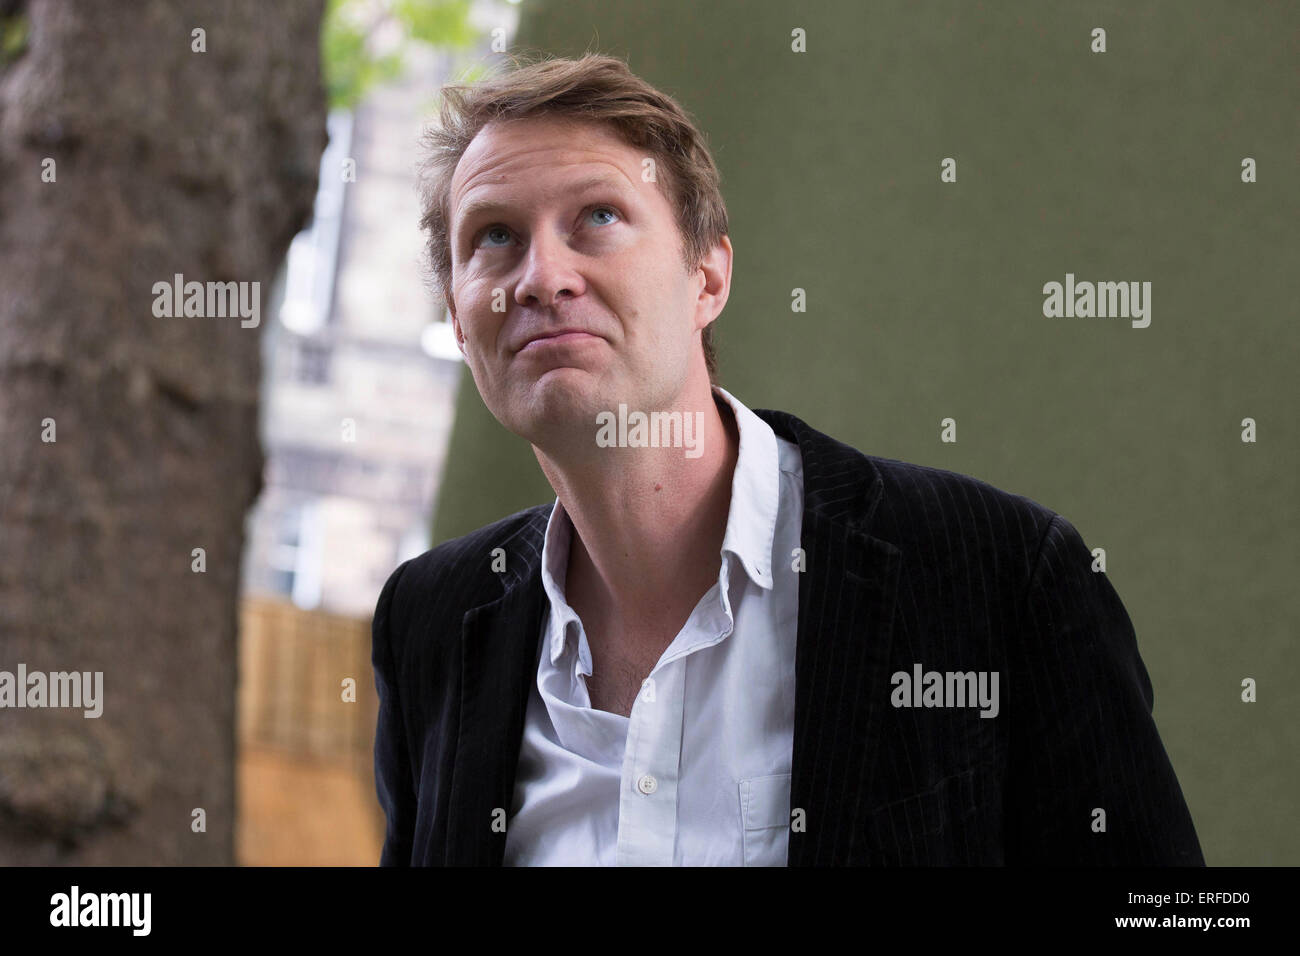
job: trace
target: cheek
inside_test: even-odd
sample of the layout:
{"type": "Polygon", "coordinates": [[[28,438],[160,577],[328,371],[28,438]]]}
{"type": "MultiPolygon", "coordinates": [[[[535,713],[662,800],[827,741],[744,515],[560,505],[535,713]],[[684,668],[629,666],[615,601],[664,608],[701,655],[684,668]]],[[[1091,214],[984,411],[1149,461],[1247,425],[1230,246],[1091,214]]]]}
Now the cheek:
{"type": "Polygon", "coordinates": [[[505,313],[492,311],[493,298],[491,289],[483,284],[470,281],[462,284],[454,293],[460,314],[462,330],[468,341],[480,349],[490,349],[505,318],[505,313]]]}
{"type": "Polygon", "coordinates": [[[670,349],[685,348],[693,331],[693,315],[689,289],[681,276],[663,271],[655,274],[643,274],[637,282],[621,284],[611,292],[613,309],[621,317],[625,327],[625,335],[647,347],[661,352],[670,349]]]}
{"type": "Polygon", "coordinates": [[[475,268],[475,263],[458,266],[457,277],[454,289],[458,304],[463,303],[466,311],[477,311],[488,308],[488,298],[490,294],[490,283],[479,268],[475,268]]]}

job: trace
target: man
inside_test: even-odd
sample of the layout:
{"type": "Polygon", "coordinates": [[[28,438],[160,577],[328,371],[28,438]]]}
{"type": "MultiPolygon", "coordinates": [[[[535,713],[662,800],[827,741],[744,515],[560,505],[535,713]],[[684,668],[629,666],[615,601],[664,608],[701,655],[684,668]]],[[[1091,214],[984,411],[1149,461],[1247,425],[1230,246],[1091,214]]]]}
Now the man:
{"type": "Polygon", "coordinates": [[[373,660],[381,703],[376,736],[376,782],[388,823],[381,863],[440,865],[1204,864],[1192,821],[1152,719],[1153,692],[1123,606],[1072,524],[1039,505],[965,476],[860,454],[783,411],[752,411],[716,383],[710,328],[728,300],[733,255],[713,160],[684,112],[614,59],[590,56],[529,65],[470,89],[445,89],[441,126],[431,131],[424,218],[434,271],[473,379],[494,417],[529,442],[558,497],[405,561],[382,588],[374,620],[373,660]]]}

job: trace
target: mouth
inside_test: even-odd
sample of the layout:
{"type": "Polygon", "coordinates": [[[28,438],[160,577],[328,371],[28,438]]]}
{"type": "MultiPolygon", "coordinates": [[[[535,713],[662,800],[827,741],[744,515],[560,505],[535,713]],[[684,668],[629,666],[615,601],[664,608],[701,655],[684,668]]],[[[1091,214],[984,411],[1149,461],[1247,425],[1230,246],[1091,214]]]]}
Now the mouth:
{"type": "Polygon", "coordinates": [[[551,348],[579,345],[589,341],[597,341],[599,337],[589,333],[578,331],[566,331],[551,335],[540,336],[531,340],[524,345],[520,352],[531,352],[551,348]]]}

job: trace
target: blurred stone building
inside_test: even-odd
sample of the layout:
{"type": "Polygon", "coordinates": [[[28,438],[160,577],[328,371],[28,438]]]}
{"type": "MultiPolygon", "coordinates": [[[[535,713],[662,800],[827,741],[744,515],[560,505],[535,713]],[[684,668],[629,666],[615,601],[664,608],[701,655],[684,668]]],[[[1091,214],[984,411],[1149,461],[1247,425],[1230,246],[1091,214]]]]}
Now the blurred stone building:
{"type": "Polygon", "coordinates": [[[510,3],[474,0],[470,21],[483,38],[479,48],[455,54],[408,47],[402,80],[373,89],[355,110],[332,113],[312,223],[295,240],[264,314],[261,436],[266,456],[263,492],[247,519],[242,574],[239,687],[237,860],[244,865],[375,865],[384,828],[374,789],[372,748],[377,704],[370,662],[370,619],[381,587],[398,563],[429,548],[432,515],[449,441],[463,364],[448,322],[427,288],[416,173],[420,128],[434,116],[437,87],[490,58],[492,39],[513,36],[517,9],[510,3]]]}
{"type": "Polygon", "coordinates": [[[461,360],[442,335],[448,328],[424,286],[414,167],[417,160],[414,118],[426,113],[432,85],[413,69],[404,83],[375,92],[355,113],[333,113],[313,223],[292,244],[274,318],[264,337],[263,441],[267,456],[265,488],[248,521],[243,577],[245,593],[282,596],[300,607],[368,616],[385,578],[401,560],[428,548],[430,517],[453,417],[461,360]]]}

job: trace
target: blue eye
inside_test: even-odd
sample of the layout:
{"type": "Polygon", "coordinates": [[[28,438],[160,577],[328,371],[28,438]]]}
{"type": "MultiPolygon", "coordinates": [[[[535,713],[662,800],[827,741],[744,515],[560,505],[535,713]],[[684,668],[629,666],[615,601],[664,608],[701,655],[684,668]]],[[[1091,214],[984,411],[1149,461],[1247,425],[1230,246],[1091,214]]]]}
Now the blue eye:
{"type": "MultiPolygon", "coordinates": [[[[603,213],[612,217],[609,221],[598,223],[600,225],[608,225],[619,220],[618,214],[610,207],[602,205],[590,207],[591,214],[603,213]]],[[[509,231],[503,226],[496,225],[488,227],[481,235],[483,240],[494,233],[505,233],[505,243],[509,243],[509,231]]],[[[488,243],[488,248],[503,248],[503,244],[488,243]]]]}

